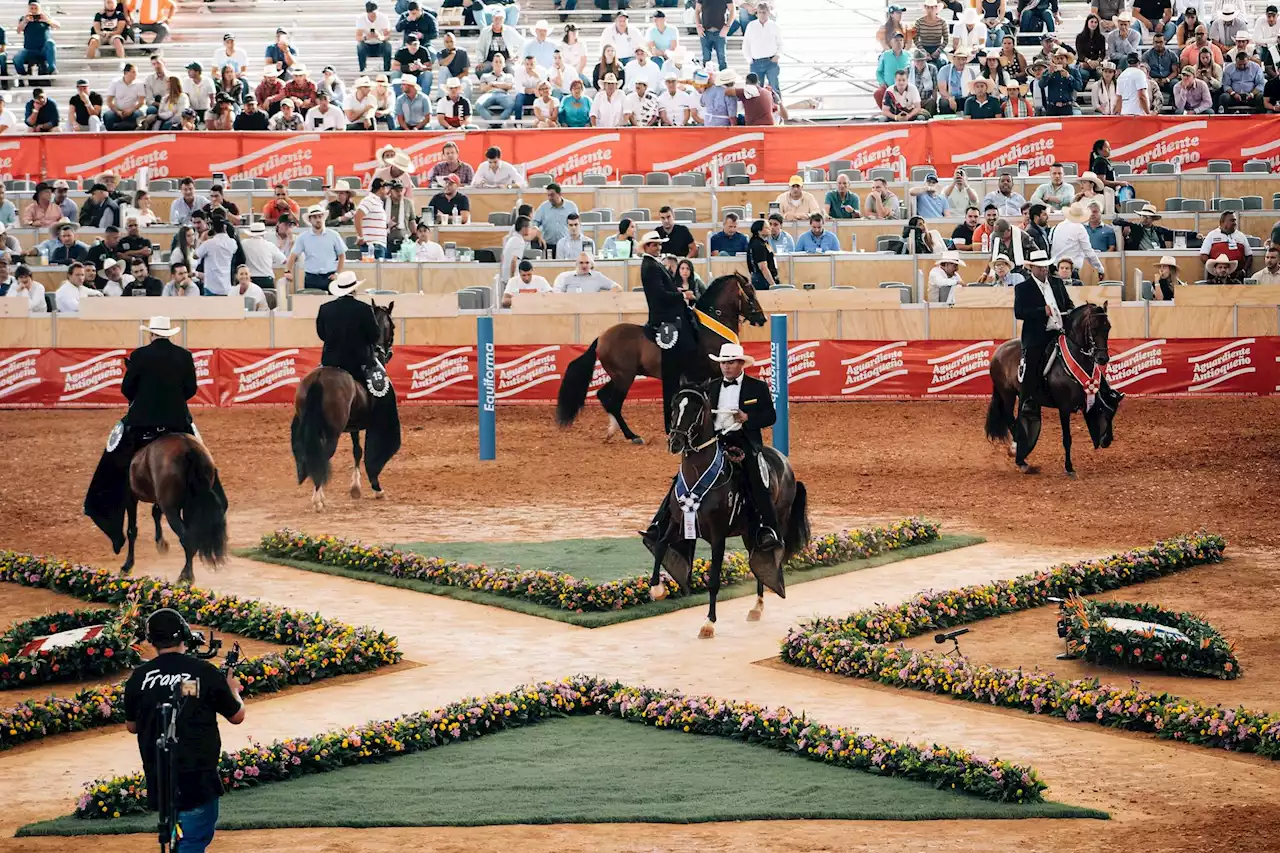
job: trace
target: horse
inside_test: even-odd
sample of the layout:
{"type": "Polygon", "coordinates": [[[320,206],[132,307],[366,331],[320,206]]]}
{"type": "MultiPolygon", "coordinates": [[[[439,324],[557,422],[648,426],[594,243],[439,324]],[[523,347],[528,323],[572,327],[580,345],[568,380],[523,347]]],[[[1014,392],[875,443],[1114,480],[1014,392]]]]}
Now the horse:
{"type": "MultiPolygon", "coordinates": [[[[597,358],[610,378],[595,394],[609,416],[606,442],[620,429],[626,439],[635,444],[644,444],[644,440],[631,430],[622,415],[622,406],[637,376],[661,378],[661,350],[645,333],[641,324],[621,323],[610,327],[592,342],[585,353],[572,361],[566,370],[558,392],[556,419],[561,428],[570,426],[583,408],[592,379],[597,358]]],[[[697,324],[698,352],[685,367],[685,377],[694,382],[714,378],[719,372],[707,356],[719,351],[722,342],[736,342],[740,320],[745,317],[751,325],[762,326],[767,321],[750,280],[739,272],[735,272],[716,278],[694,305],[707,319],[697,324]]]]}
{"type": "MultiPolygon", "coordinates": [[[[1044,382],[1040,401],[1042,408],[1057,408],[1060,417],[1066,477],[1076,479],[1071,457],[1070,417],[1073,412],[1082,410],[1095,449],[1109,447],[1113,439],[1113,417],[1124,395],[1107,388],[1107,393],[1099,393],[1093,406],[1086,408],[1088,402],[1085,390],[1073,375],[1058,353],[1053,358],[1044,382]]],[[[992,441],[1009,441],[1009,455],[1017,452],[1011,437],[1016,419],[1014,406],[1019,394],[1020,383],[1018,375],[1022,351],[1020,340],[1014,339],[1002,343],[992,355],[989,369],[993,387],[986,420],[985,435],[992,441]]],[[[1105,302],[1100,306],[1088,302],[1062,315],[1068,352],[1086,373],[1092,377],[1096,367],[1102,367],[1109,362],[1108,340],[1111,327],[1105,302]]]]}
{"type": "Polygon", "coordinates": [[[169,433],[152,441],[134,455],[129,467],[129,486],[126,501],[128,553],[120,574],[128,575],[133,567],[137,534],[137,511],[139,501],[151,503],[155,530],[155,542],[159,554],[167,553],[169,545],[164,537],[161,522],[162,514],[184,548],[185,562],[178,581],[181,585],[193,582],[193,559],[197,554],[205,564],[215,568],[225,559],[227,540],[226,515],[227,503],[217,479],[217,469],[210,453],[199,439],[183,433],[169,433]]]}
{"type": "MultiPolygon", "coordinates": [[[[696,510],[697,536],[711,544],[712,553],[708,584],[710,600],[707,619],[697,635],[704,640],[715,636],[717,596],[720,588],[726,539],[740,534],[748,550],[751,569],[756,579],[757,599],[746,621],[758,621],[763,613],[765,586],[785,599],[784,564],[807,545],[811,535],[807,509],[806,486],[797,480],[788,459],[771,446],[761,451],[769,469],[769,484],[784,546],[779,560],[776,551],[755,552],[744,490],[739,484],[737,467],[724,458],[715,429],[710,380],[682,387],[672,400],[673,416],[667,444],[671,453],[681,455],[681,469],[685,482],[693,485],[714,466],[725,463],[696,510]]],[[[651,598],[658,601],[666,597],[666,589],[660,579],[660,570],[665,566],[685,593],[689,592],[696,540],[683,538],[683,513],[673,489],[667,494],[673,523],[654,549],[655,562],[651,579],[651,598]],[[673,533],[681,537],[672,544],[673,533]]]]}
{"type": "MultiPolygon", "coordinates": [[[[295,396],[295,411],[291,426],[292,446],[299,485],[310,478],[314,486],[311,505],[318,512],[325,508],[324,488],[331,476],[330,460],[336,451],[340,436],[344,431],[351,435],[354,465],[349,493],[354,500],[361,497],[360,466],[363,458],[375,499],[382,499],[385,495],[379,480],[381,471],[400,446],[399,423],[383,424],[371,418],[373,406],[367,389],[342,368],[322,366],[310,372],[300,383],[295,396]],[[362,451],[359,433],[366,430],[366,449],[362,451]]],[[[385,367],[392,359],[395,328],[392,302],[385,307],[372,305],[380,336],[374,352],[385,367]]]]}

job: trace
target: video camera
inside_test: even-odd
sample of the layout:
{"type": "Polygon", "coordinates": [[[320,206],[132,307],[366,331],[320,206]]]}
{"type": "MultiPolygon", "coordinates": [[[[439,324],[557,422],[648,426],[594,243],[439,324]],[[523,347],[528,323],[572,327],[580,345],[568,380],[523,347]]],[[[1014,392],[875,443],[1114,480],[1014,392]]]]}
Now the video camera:
{"type": "MultiPolygon", "coordinates": [[[[184,641],[187,654],[202,660],[210,660],[217,657],[224,643],[210,629],[210,637],[206,640],[203,632],[192,630],[189,637],[184,641]],[[202,646],[206,648],[201,652],[202,646]]],[[[231,660],[231,654],[228,654],[228,659],[231,660]]]]}

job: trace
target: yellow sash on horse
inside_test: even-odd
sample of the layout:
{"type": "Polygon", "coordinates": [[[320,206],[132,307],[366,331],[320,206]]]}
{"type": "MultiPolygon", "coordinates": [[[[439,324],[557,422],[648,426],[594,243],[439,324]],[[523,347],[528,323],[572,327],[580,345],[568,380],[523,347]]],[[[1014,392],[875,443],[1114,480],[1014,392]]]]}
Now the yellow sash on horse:
{"type": "Polygon", "coordinates": [[[740,343],[737,335],[730,329],[722,323],[718,321],[699,309],[695,308],[693,310],[700,324],[704,327],[725,339],[725,341],[736,344],[740,343]]]}

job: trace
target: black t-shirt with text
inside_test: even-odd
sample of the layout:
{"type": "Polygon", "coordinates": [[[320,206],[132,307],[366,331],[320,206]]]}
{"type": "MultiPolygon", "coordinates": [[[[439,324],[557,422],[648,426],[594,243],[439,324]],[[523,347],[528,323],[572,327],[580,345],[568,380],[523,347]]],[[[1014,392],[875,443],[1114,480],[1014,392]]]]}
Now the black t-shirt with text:
{"type": "Polygon", "coordinates": [[[103,10],[96,13],[94,17],[94,24],[101,24],[101,32],[106,33],[111,33],[115,31],[119,25],[126,22],[126,12],[123,4],[118,4],[113,13],[108,13],[103,10]]]}
{"type": "Polygon", "coordinates": [[[153,276],[148,276],[141,279],[137,279],[126,288],[124,292],[124,296],[161,296],[163,292],[164,283],[159,279],[153,276]]]}
{"type": "Polygon", "coordinates": [[[437,193],[428,201],[428,206],[435,212],[436,220],[440,221],[445,217],[451,215],[455,208],[459,213],[470,210],[469,199],[461,193],[456,193],[451,200],[443,193],[437,193]]]}
{"type": "Polygon", "coordinates": [[[70,105],[74,113],[75,124],[78,126],[85,126],[89,124],[89,120],[90,114],[88,108],[90,106],[102,108],[103,102],[102,96],[95,92],[90,92],[88,98],[88,105],[85,104],[79,92],[70,98],[70,105]]]}
{"type": "Polygon", "coordinates": [[[675,223],[669,231],[660,226],[657,232],[668,241],[662,244],[662,251],[666,254],[682,257],[688,257],[695,241],[691,233],[687,227],[679,223],[675,223]]]}
{"type": "Polygon", "coordinates": [[[124,704],[126,720],[136,723],[138,744],[144,767],[151,806],[156,807],[155,762],[160,720],[159,705],[174,696],[175,685],[185,681],[196,681],[199,695],[184,698],[177,722],[178,741],[175,750],[178,790],[177,803],[179,810],[191,810],[222,795],[223,789],[217,769],[222,746],[216,716],[232,717],[242,706],[232,693],[222,673],[210,663],[178,652],[167,652],[135,669],[125,685],[124,704]]]}

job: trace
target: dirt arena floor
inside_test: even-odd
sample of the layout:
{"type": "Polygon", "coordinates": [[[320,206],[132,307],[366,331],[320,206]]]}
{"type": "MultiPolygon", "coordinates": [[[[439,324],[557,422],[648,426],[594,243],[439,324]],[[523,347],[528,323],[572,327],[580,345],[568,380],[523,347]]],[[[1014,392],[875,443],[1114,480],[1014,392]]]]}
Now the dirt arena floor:
{"type": "MultiPolygon", "coordinates": [[[[366,719],[372,706],[387,716],[533,680],[582,671],[802,709],[825,721],[856,724],[879,734],[951,744],[1034,764],[1051,784],[1050,797],[1112,812],[1110,822],[756,823],[692,826],[513,827],[441,830],[300,830],[222,834],[212,850],[366,852],[393,850],[649,851],[1048,850],[1280,851],[1280,771],[1270,762],[1075,726],[753,664],[773,657],[786,626],[815,613],[842,613],[916,592],[1010,576],[1053,562],[1104,553],[1203,527],[1227,536],[1231,561],[1116,595],[1201,611],[1241,645],[1244,679],[1184,689],[1186,678],[1145,685],[1207,699],[1266,708],[1280,707],[1280,633],[1273,628],[1280,595],[1280,399],[1125,401],[1111,449],[1095,452],[1079,419],[1075,425],[1076,481],[1063,477],[1058,427],[1047,421],[1036,455],[1040,476],[1019,475],[1003,451],[980,437],[985,405],[977,403],[807,404],[792,406],[793,463],[809,490],[815,532],[872,520],[922,513],[952,530],[981,533],[987,545],[864,572],[798,586],[784,603],[771,598],[765,621],[749,630],[737,608],[726,607],[716,641],[692,640],[703,613],[691,610],[590,632],[497,610],[235,559],[216,574],[197,567],[197,584],[380,627],[400,637],[407,658],[423,666],[253,703],[251,722],[223,740],[228,749],[246,742],[314,732],[366,719]]],[[[675,466],[664,445],[603,444],[604,416],[593,408],[568,432],[555,428],[549,407],[500,408],[497,462],[478,462],[474,409],[404,408],[404,447],[383,476],[387,501],[346,497],[351,460],[344,440],[324,516],[310,511],[309,488],[295,487],[288,445],[289,412],[282,408],[198,411],[197,422],[218,463],[231,504],[232,545],[244,547],[278,526],[384,541],[624,535],[645,523],[675,466]]],[[[79,508],[115,411],[0,412],[1,547],[55,554],[107,567],[121,562],[79,508]]],[[[82,780],[136,767],[128,736],[106,735],[0,753],[0,791],[9,806],[0,823],[4,835],[24,821],[63,813],[82,780]],[[33,791],[37,778],[57,780],[33,791]]],[[[1051,612],[1043,609],[980,625],[964,651],[977,659],[1058,671],[1051,612]]],[[[160,559],[145,535],[139,543],[139,573],[176,577],[175,554],[160,559]]],[[[82,846],[64,839],[0,839],[0,851],[63,851],[82,846]]],[[[628,418],[642,436],[661,437],[658,407],[634,404],[628,418]]],[[[98,853],[150,849],[151,838],[93,838],[98,853]]]]}

